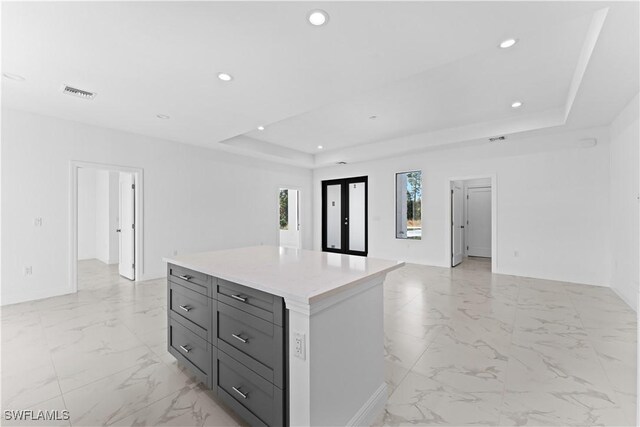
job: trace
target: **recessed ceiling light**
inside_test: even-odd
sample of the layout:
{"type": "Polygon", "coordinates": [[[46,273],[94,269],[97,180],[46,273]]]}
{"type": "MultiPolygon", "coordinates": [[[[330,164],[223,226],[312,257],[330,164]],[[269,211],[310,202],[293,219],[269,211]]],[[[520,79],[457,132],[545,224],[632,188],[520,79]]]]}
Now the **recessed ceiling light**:
{"type": "Polygon", "coordinates": [[[169,115],[161,114],[157,114],[156,117],[160,119],[170,119],[170,116],[169,115]]]}
{"type": "Polygon", "coordinates": [[[500,48],[505,49],[509,48],[515,45],[518,41],[518,40],[513,38],[509,38],[501,42],[499,45],[500,48]]]}
{"type": "Polygon", "coordinates": [[[222,73],[218,73],[217,77],[221,80],[227,82],[232,80],[233,78],[230,74],[221,72],[222,73]]]}
{"type": "Polygon", "coordinates": [[[317,148],[321,150],[324,148],[322,145],[318,145],[317,148]]]}
{"type": "Polygon", "coordinates": [[[310,24],[316,26],[321,26],[326,24],[329,20],[329,16],[327,12],[323,10],[317,9],[318,10],[313,10],[308,14],[307,18],[310,24]]]}
{"type": "Polygon", "coordinates": [[[16,74],[8,73],[4,72],[6,73],[2,73],[3,77],[5,77],[5,78],[17,81],[24,81],[25,79],[24,77],[16,74]]]}
{"type": "Polygon", "coordinates": [[[263,126],[259,126],[256,128],[260,131],[262,131],[266,128],[263,126]]]}
{"type": "Polygon", "coordinates": [[[511,104],[511,105],[512,108],[517,109],[515,108],[519,108],[524,104],[520,101],[516,101],[511,104]]]}

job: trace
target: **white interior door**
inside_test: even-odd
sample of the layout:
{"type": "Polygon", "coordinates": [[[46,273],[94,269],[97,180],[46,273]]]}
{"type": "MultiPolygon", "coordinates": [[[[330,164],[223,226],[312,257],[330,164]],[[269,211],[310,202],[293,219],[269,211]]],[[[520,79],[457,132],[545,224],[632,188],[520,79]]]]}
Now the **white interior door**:
{"type": "Polygon", "coordinates": [[[291,189],[281,189],[280,192],[285,191],[287,195],[287,226],[280,226],[280,246],[289,247],[299,249],[301,248],[299,212],[299,191],[291,189]]]}
{"type": "Polygon", "coordinates": [[[452,183],[451,197],[452,219],[452,266],[456,266],[462,262],[464,251],[464,197],[462,185],[457,183],[452,183]]]}
{"type": "Polygon", "coordinates": [[[467,244],[468,248],[467,253],[470,256],[491,257],[491,187],[484,187],[482,188],[468,188],[467,211],[467,244]]]}
{"type": "Polygon", "coordinates": [[[135,280],[135,182],[134,175],[130,173],[120,173],[119,180],[119,274],[124,277],[131,280],[135,280]]]}

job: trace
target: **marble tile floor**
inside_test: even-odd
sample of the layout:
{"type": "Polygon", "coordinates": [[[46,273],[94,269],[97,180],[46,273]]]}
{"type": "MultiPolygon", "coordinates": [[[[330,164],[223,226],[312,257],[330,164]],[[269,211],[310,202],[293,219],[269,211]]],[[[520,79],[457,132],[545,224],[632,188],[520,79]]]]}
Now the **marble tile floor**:
{"type": "MultiPolygon", "coordinates": [[[[470,258],[454,269],[410,265],[389,275],[385,283],[385,353],[389,400],[379,425],[535,425],[541,426],[588,425],[635,425],[636,315],[609,289],[582,285],[491,274],[488,260],[470,258]]],[[[79,263],[79,293],[1,308],[1,409],[69,410],[70,421],[30,423],[34,425],[94,426],[119,425],[236,426],[243,423],[202,387],[166,352],[166,288],[164,279],[133,283],[118,276],[117,269],[94,260],[79,263]]],[[[1,425],[27,425],[3,420],[1,425]]]]}

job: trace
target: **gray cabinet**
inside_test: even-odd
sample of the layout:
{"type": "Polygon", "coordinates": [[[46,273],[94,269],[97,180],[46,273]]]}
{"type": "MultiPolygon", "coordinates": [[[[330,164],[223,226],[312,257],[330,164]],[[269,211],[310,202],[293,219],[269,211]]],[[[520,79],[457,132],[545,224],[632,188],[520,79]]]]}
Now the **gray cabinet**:
{"type": "Polygon", "coordinates": [[[286,313],[283,298],[245,286],[170,264],[168,268],[168,351],[181,363],[186,366],[230,408],[251,425],[264,426],[282,426],[288,424],[287,391],[286,313]]]}

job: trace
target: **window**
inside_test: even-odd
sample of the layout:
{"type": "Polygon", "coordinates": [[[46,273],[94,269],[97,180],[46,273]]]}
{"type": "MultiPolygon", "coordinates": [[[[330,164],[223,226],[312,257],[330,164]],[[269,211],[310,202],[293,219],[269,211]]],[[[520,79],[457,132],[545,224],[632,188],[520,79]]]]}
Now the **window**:
{"type": "Polygon", "coordinates": [[[279,197],[279,216],[280,230],[288,230],[289,221],[288,216],[288,189],[281,189],[279,197]]]}
{"type": "Polygon", "coordinates": [[[422,233],[422,219],[421,215],[422,199],[422,182],[421,171],[410,171],[412,172],[396,173],[396,238],[405,239],[421,239],[422,233]]]}

